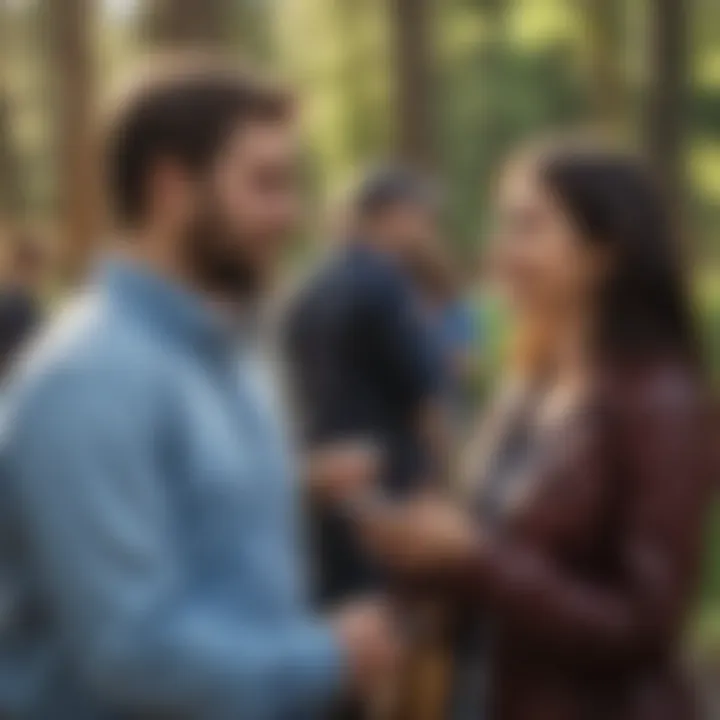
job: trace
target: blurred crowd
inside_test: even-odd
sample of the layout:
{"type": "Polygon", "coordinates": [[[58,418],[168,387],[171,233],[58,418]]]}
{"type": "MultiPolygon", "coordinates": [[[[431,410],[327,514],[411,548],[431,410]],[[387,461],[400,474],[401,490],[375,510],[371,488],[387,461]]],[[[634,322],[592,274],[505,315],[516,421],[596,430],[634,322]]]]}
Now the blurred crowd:
{"type": "Polygon", "coordinates": [[[57,279],[54,253],[42,239],[21,231],[6,234],[0,266],[0,350],[3,421],[0,448],[0,717],[10,720],[115,720],[139,717],[269,720],[691,720],[704,712],[682,665],[682,633],[695,594],[714,477],[711,400],[673,225],[661,189],[639,158],[590,138],[567,137],[518,150],[497,173],[495,230],[481,264],[455,257],[443,227],[444,189],[428,171],[390,158],[365,174],[347,199],[347,213],[277,314],[265,312],[281,285],[290,239],[302,213],[296,107],[287,90],[209,58],[180,57],[142,78],[105,127],[102,163],[112,228],[86,282],[61,302],[46,300],[57,279]],[[487,375],[481,293],[507,306],[510,342],[499,376],[487,375]]]}

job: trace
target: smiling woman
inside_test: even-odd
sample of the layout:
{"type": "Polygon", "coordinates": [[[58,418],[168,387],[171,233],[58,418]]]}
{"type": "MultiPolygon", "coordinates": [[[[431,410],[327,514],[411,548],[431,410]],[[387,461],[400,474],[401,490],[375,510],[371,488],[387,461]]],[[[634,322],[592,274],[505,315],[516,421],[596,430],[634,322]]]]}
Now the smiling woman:
{"type": "Polygon", "coordinates": [[[412,503],[396,512],[367,519],[368,542],[385,564],[406,576],[432,581],[455,619],[451,631],[455,674],[446,717],[528,720],[541,716],[561,720],[621,718],[633,720],[689,720],[694,717],[692,696],[680,673],[678,644],[697,584],[709,500],[714,490],[711,407],[697,353],[691,318],[664,206],[646,171],[634,158],[593,146],[559,146],[512,162],[501,183],[496,271],[512,302],[517,326],[533,334],[533,355],[524,359],[520,376],[502,397],[473,466],[474,489],[469,506],[456,507],[439,500],[412,503]]]}

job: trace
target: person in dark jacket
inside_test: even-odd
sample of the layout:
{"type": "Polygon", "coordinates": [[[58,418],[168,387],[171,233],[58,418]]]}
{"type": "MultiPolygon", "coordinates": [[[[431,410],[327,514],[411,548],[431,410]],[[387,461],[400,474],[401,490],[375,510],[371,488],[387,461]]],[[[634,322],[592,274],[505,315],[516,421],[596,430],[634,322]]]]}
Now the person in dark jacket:
{"type": "MultiPolygon", "coordinates": [[[[437,233],[437,208],[433,190],[425,180],[403,168],[384,168],[369,176],[360,187],[354,203],[352,235],[333,253],[293,300],[286,319],[286,346],[290,383],[303,439],[308,452],[336,444],[360,443],[380,457],[380,483],[383,494],[402,498],[416,491],[435,470],[441,450],[442,423],[437,401],[442,387],[440,361],[406,270],[408,257],[437,233]]],[[[378,587],[377,570],[361,550],[343,510],[328,501],[328,492],[315,493],[315,512],[311,528],[315,538],[319,602],[329,603],[378,587]]]]}

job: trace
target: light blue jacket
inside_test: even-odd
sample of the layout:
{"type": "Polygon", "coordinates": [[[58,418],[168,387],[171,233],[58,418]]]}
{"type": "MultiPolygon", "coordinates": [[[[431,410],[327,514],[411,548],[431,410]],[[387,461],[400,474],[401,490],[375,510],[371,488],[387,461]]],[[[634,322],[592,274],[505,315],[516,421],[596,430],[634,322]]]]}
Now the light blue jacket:
{"type": "Polygon", "coordinates": [[[134,267],[117,263],[43,337],[7,388],[0,448],[2,502],[0,506],[0,717],[33,720],[105,720],[144,716],[206,720],[280,720],[317,717],[341,683],[342,659],[329,630],[306,607],[293,475],[267,381],[249,343],[241,344],[197,298],[134,267]]]}

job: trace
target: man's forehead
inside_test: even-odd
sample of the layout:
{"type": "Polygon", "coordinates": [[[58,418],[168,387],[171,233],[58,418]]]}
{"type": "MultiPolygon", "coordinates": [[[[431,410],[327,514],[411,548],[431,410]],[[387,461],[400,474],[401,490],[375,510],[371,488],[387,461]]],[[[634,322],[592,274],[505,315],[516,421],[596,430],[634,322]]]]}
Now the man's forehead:
{"type": "Polygon", "coordinates": [[[269,122],[251,121],[240,124],[231,135],[225,151],[236,157],[285,156],[296,153],[298,142],[298,136],[297,131],[293,123],[285,121],[269,122]]]}

